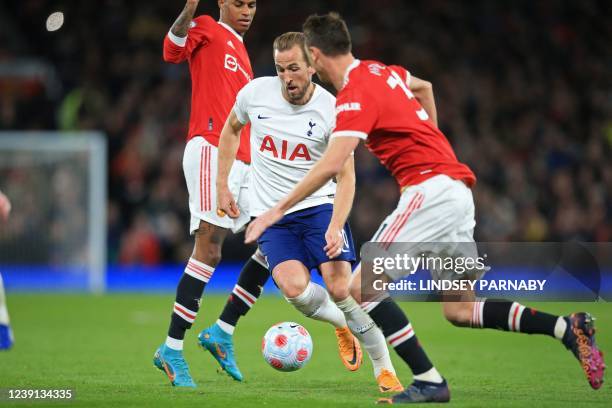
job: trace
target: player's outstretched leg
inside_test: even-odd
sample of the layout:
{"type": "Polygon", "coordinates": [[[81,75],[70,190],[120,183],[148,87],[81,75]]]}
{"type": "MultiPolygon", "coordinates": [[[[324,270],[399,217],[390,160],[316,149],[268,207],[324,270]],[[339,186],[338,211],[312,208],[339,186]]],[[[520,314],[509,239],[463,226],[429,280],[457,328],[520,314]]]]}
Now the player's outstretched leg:
{"type": "MultiPolygon", "coordinates": [[[[386,294],[382,294],[371,301],[361,302],[361,307],[372,319],[382,331],[389,345],[391,345],[403,361],[408,365],[412,372],[414,382],[401,393],[389,399],[382,399],[378,402],[395,403],[441,402],[448,402],[450,398],[450,391],[446,382],[429,359],[418,339],[412,326],[402,309],[386,294]]],[[[351,282],[351,295],[357,300],[361,300],[361,273],[359,265],[353,274],[351,282]]]]}
{"type": "Polygon", "coordinates": [[[186,330],[190,328],[197,317],[204,288],[213,275],[216,266],[221,260],[221,246],[227,232],[226,230],[211,224],[201,221],[199,227],[195,232],[196,239],[194,251],[186,266],[177,288],[176,297],[167,338],[165,343],[157,350],[154,356],[154,365],[166,373],[173,386],[195,387],[195,384],[189,372],[188,366],[183,357],[183,344],[186,330]]]}
{"type": "Polygon", "coordinates": [[[239,278],[219,318],[216,323],[200,332],[198,339],[200,346],[210,352],[224,370],[235,380],[242,381],[243,376],[238,367],[235,357],[233,343],[233,333],[240,317],[245,316],[260,296],[264,286],[270,276],[265,259],[258,249],[241,270],[239,278]]]}
{"type": "Polygon", "coordinates": [[[351,332],[347,325],[345,317],[343,313],[331,299],[327,291],[321,286],[310,281],[302,292],[298,295],[294,297],[287,297],[287,299],[292,305],[306,316],[313,319],[330,323],[335,327],[335,332],[338,343],[338,348],[341,360],[344,365],[348,370],[353,371],[358,370],[362,363],[362,351],[359,342],[351,332]]]}
{"type": "Polygon", "coordinates": [[[580,363],[589,383],[593,389],[599,389],[602,385],[605,366],[603,354],[596,345],[595,336],[594,318],[588,313],[582,312],[578,312],[565,317],[567,321],[568,327],[561,341],[567,349],[571,350],[580,363]]]}
{"type": "Polygon", "coordinates": [[[544,334],[560,340],[565,347],[571,350],[580,363],[592,389],[598,389],[602,386],[605,366],[602,353],[597,346],[595,339],[595,331],[593,319],[588,313],[581,312],[572,314],[568,316],[557,316],[535,310],[515,302],[503,300],[482,299],[472,302],[444,302],[444,316],[455,325],[476,328],[489,328],[498,330],[519,332],[531,334],[544,334]]]}
{"type": "Polygon", "coordinates": [[[360,344],[347,327],[347,323],[343,313],[330,298],[328,293],[322,286],[310,281],[310,273],[302,262],[295,260],[289,260],[275,266],[273,276],[279,288],[288,301],[299,311],[307,317],[332,324],[335,328],[340,357],[344,366],[351,371],[355,371],[362,365],[362,353],[360,344]]]}
{"type": "MultiPolygon", "coordinates": [[[[437,384],[441,384],[444,380],[430,360],[418,339],[412,325],[404,312],[388,294],[384,293],[369,301],[360,303],[362,308],[381,329],[389,345],[393,347],[398,356],[408,365],[412,372],[415,380],[437,384]]],[[[361,276],[359,265],[353,274],[351,282],[351,294],[356,300],[361,301],[361,276]]]]}
{"type": "Polygon", "coordinates": [[[381,392],[396,392],[404,389],[395,373],[395,370],[391,362],[385,339],[381,331],[367,314],[361,309],[356,301],[350,295],[346,298],[336,302],[338,306],[343,312],[347,321],[348,325],[352,332],[363,345],[371,360],[374,368],[374,373],[381,392]]]}
{"type": "Polygon", "coordinates": [[[350,263],[345,261],[331,261],[322,263],[319,267],[329,292],[339,309],[343,312],[350,329],[366,350],[373,364],[375,376],[381,392],[392,392],[401,391],[403,388],[395,373],[384,337],[381,331],[350,294],[350,288],[351,272],[350,263]]]}
{"type": "Polygon", "coordinates": [[[0,350],[7,350],[11,348],[13,344],[14,340],[9,318],[3,282],[1,275],[0,276],[0,350]]]}

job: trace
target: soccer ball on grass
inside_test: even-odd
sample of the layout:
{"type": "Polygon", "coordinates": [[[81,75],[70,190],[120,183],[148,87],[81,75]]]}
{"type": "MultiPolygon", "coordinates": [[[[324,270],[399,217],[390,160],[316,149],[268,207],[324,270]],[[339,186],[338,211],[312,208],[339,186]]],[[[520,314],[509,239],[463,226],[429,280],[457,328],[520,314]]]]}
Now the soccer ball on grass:
{"type": "Polygon", "coordinates": [[[297,370],[303,367],[310,359],[312,355],[313,347],[312,338],[306,329],[302,326],[293,322],[284,322],[273,325],[266,333],[262,342],[262,350],[263,356],[267,363],[274,368],[280,371],[288,372],[297,370]]]}

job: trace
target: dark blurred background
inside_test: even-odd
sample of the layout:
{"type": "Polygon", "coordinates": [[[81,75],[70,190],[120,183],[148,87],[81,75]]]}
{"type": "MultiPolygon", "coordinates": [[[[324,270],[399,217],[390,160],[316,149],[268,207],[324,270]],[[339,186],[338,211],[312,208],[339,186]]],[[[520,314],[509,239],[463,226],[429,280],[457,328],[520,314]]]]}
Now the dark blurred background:
{"type": "MultiPolygon", "coordinates": [[[[612,8],[609,1],[537,0],[498,1],[400,0],[306,1],[302,2],[259,0],[255,21],[245,40],[256,76],[274,75],[271,47],[274,37],[286,31],[297,31],[308,14],[338,10],[347,20],[353,37],[355,57],[403,65],[417,76],[433,82],[440,124],[461,160],[471,166],[478,178],[475,194],[477,214],[476,238],[480,240],[507,240],[528,241],[561,240],[611,241],[612,231],[612,8]]],[[[181,163],[189,117],[190,83],[187,66],[166,64],[161,59],[163,37],[182,8],[183,1],[135,0],[66,1],[4,0],[0,3],[0,130],[101,130],[108,136],[108,259],[110,263],[138,264],[183,263],[190,255],[193,243],[188,233],[188,207],[181,163]],[[45,18],[55,10],[63,11],[67,21],[58,32],[46,32],[45,18]]],[[[357,199],[350,219],[357,244],[367,241],[384,217],[394,209],[398,196],[398,188],[373,156],[361,147],[356,156],[358,176],[357,199]]],[[[239,236],[228,239],[224,248],[225,260],[245,259],[251,252],[239,236]]],[[[217,1],[201,0],[199,12],[218,18],[217,1]]],[[[18,172],[4,172],[0,190],[21,183],[18,172]]],[[[11,239],[16,242],[24,231],[14,228],[11,239]]]]}

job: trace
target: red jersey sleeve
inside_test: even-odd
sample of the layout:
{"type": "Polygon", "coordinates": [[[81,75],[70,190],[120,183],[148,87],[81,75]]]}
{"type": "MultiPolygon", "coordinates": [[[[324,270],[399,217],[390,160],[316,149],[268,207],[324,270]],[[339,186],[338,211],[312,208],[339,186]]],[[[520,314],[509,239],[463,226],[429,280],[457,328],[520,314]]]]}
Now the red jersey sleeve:
{"type": "Polygon", "coordinates": [[[210,16],[200,16],[193,20],[188,31],[187,37],[178,37],[169,31],[164,40],[163,55],[164,61],[174,63],[180,63],[189,58],[194,50],[201,46],[205,46],[211,41],[213,33],[210,24],[215,22],[210,16]]]}
{"type": "Polygon", "coordinates": [[[350,87],[348,86],[339,92],[336,102],[336,126],[331,137],[339,137],[343,136],[358,137],[362,139],[366,139],[375,126],[378,115],[378,108],[374,98],[368,95],[362,90],[357,87],[350,87]]]}

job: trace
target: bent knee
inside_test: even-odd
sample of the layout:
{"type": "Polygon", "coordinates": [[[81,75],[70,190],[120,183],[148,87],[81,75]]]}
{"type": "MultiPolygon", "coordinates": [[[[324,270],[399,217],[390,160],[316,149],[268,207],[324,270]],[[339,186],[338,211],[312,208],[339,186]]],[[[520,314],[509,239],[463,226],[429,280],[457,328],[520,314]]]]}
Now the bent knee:
{"type": "Polygon", "coordinates": [[[330,295],[334,302],[340,301],[346,299],[350,294],[349,287],[345,286],[333,286],[327,289],[330,295]]]}
{"type": "Polygon", "coordinates": [[[220,263],[222,256],[222,246],[219,244],[203,243],[199,245],[196,245],[193,256],[198,260],[212,267],[216,267],[220,263]]]}
{"type": "Polygon", "coordinates": [[[302,282],[291,280],[285,281],[281,279],[275,279],[276,283],[284,296],[287,298],[295,298],[301,295],[306,289],[308,282],[302,282]]]}

